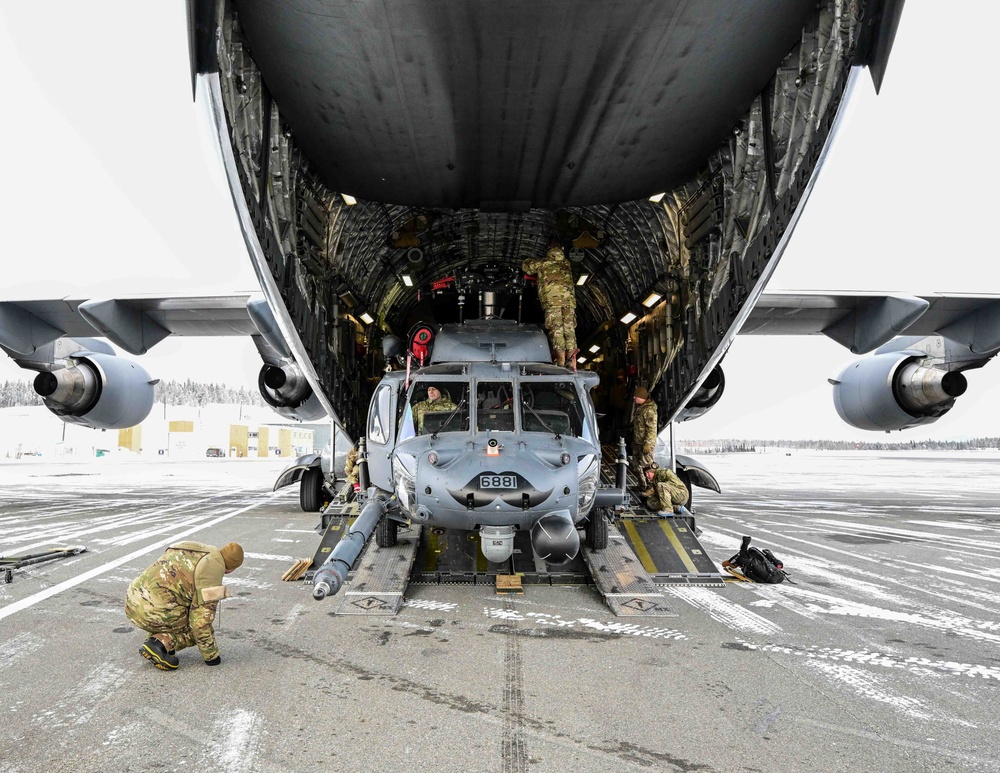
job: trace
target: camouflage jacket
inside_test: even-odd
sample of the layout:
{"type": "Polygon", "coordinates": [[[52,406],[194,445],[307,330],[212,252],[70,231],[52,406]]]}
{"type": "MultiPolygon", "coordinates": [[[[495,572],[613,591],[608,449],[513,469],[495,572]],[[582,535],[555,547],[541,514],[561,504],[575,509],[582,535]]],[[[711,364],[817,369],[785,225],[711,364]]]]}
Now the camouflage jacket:
{"type": "Polygon", "coordinates": [[[663,483],[672,488],[678,488],[686,492],[686,486],[676,474],[671,470],[667,468],[660,468],[655,471],[651,482],[653,485],[663,483]]]}
{"type": "Polygon", "coordinates": [[[655,496],[650,499],[648,504],[664,510],[668,510],[687,503],[689,497],[687,489],[684,483],[671,469],[661,468],[656,470],[650,482],[654,490],[655,496]]]}
{"type": "Polygon", "coordinates": [[[544,303],[552,301],[559,304],[568,305],[575,308],[575,291],[572,270],[563,250],[557,247],[551,247],[543,258],[526,259],[523,263],[522,268],[525,274],[537,276],[539,300],[544,303]]]}
{"type": "Polygon", "coordinates": [[[643,404],[637,407],[633,420],[633,441],[636,446],[647,446],[655,444],[657,436],[657,407],[653,399],[647,399],[643,404]]]}
{"type": "Polygon", "coordinates": [[[359,451],[355,446],[347,454],[345,466],[345,474],[347,478],[353,481],[356,481],[358,476],[358,465],[359,451]]]}
{"type": "Polygon", "coordinates": [[[456,404],[449,398],[443,396],[435,401],[426,399],[415,404],[412,409],[414,423],[418,431],[423,431],[423,417],[426,412],[452,411],[457,408],[456,404]]]}
{"type": "Polygon", "coordinates": [[[188,540],[168,547],[164,554],[133,581],[127,590],[126,605],[129,618],[149,631],[181,631],[189,629],[197,643],[202,656],[207,661],[218,657],[219,653],[212,625],[218,602],[229,594],[222,583],[225,570],[224,558],[216,547],[188,540]]]}

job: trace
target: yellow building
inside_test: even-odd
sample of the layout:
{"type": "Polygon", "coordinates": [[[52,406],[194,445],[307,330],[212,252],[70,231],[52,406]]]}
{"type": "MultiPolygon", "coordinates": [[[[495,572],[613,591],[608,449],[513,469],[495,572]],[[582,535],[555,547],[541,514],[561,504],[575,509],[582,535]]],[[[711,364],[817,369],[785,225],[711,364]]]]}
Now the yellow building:
{"type": "Polygon", "coordinates": [[[127,449],[135,453],[141,453],[142,447],[142,425],[119,430],[118,437],[118,447],[127,449]]]}
{"type": "Polygon", "coordinates": [[[264,425],[253,428],[246,425],[230,424],[228,454],[239,458],[280,456],[293,458],[302,454],[312,452],[314,445],[314,430],[297,427],[271,427],[264,425]]]}

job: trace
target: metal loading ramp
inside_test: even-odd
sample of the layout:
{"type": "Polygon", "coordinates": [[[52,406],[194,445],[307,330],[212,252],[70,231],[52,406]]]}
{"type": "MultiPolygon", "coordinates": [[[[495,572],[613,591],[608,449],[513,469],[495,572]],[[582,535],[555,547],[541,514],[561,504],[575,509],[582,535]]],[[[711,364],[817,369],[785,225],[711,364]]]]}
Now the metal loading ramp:
{"type": "MultiPolygon", "coordinates": [[[[489,562],[481,552],[479,532],[414,526],[400,528],[398,544],[391,548],[378,548],[372,539],[360,556],[335,614],[394,615],[401,608],[407,584],[459,584],[501,586],[509,578],[516,578],[518,586],[593,584],[616,616],[675,616],[662,592],[663,586],[725,586],[726,578],[698,541],[694,517],[689,515],[661,518],[639,506],[617,514],[609,526],[608,547],[595,551],[583,546],[575,559],[564,565],[551,565],[534,555],[527,530],[516,533],[512,558],[500,563],[489,562]]],[[[356,502],[332,504],[322,516],[323,537],[305,579],[307,584],[347,530],[359,511],[356,502]]],[[[633,502],[642,500],[633,493],[633,502]]]]}
{"type": "Polygon", "coordinates": [[[645,569],[635,553],[627,545],[619,530],[613,525],[609,525],[609,536],[607,548],[597,551],[584,547],[581,551],[590,570],[596,586],[616,616],[677,616],[666,603],[666,599],[656,586],[651,576],[645,569]]]}
{"type": "Polygon", "coordinates": [[[400,532],[396,546],[383,548],[370,543],[362,556],[345,589],[343,600],[334,613],[341,615],[396,615],[402,606],[405,591],[421,535],[421,526],[413,526],[400,532]]]}
{"type": "Polygon", "coordinates": [[[661,518],[654,515],[636,513],[620,519],[619,524],[621,536],[657,585],[676,585],[721,586],[725,584],[725,577],[698,541],[693,516],[675,516],[671,518],[661,518]]]}

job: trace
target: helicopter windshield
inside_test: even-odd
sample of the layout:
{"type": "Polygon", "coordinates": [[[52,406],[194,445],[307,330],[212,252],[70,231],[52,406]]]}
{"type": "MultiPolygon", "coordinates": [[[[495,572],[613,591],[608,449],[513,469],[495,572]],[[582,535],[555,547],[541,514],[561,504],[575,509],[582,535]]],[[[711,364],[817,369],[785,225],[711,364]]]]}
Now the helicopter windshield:
{"type": "Polygon", "coordinates": [[[584,409],[574,384],[551,381],[536,381],[522,379],[520,384],[521,394],[520,404],[522,429],[527,432],[539,432],[578,437],[586,437],[591,434],[585,430],[586,424],[584,409]]]}

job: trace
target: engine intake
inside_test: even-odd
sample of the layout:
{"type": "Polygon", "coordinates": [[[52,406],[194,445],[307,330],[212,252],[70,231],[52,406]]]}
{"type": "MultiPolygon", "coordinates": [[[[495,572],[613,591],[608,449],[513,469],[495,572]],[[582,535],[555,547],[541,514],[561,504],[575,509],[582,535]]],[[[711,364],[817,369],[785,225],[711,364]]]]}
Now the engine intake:
{"type": "Polygon", "coordinates": [[[910,352],[890,352],[869,357],[851,364],[835,379],[831,379],[835,408],[845,422],[859,429],[878,431],[900,430],[934,422],[950,410],[956,399],[966,391],[967,381],[962,373],[926,366],[926,356],[910,352]]]}

